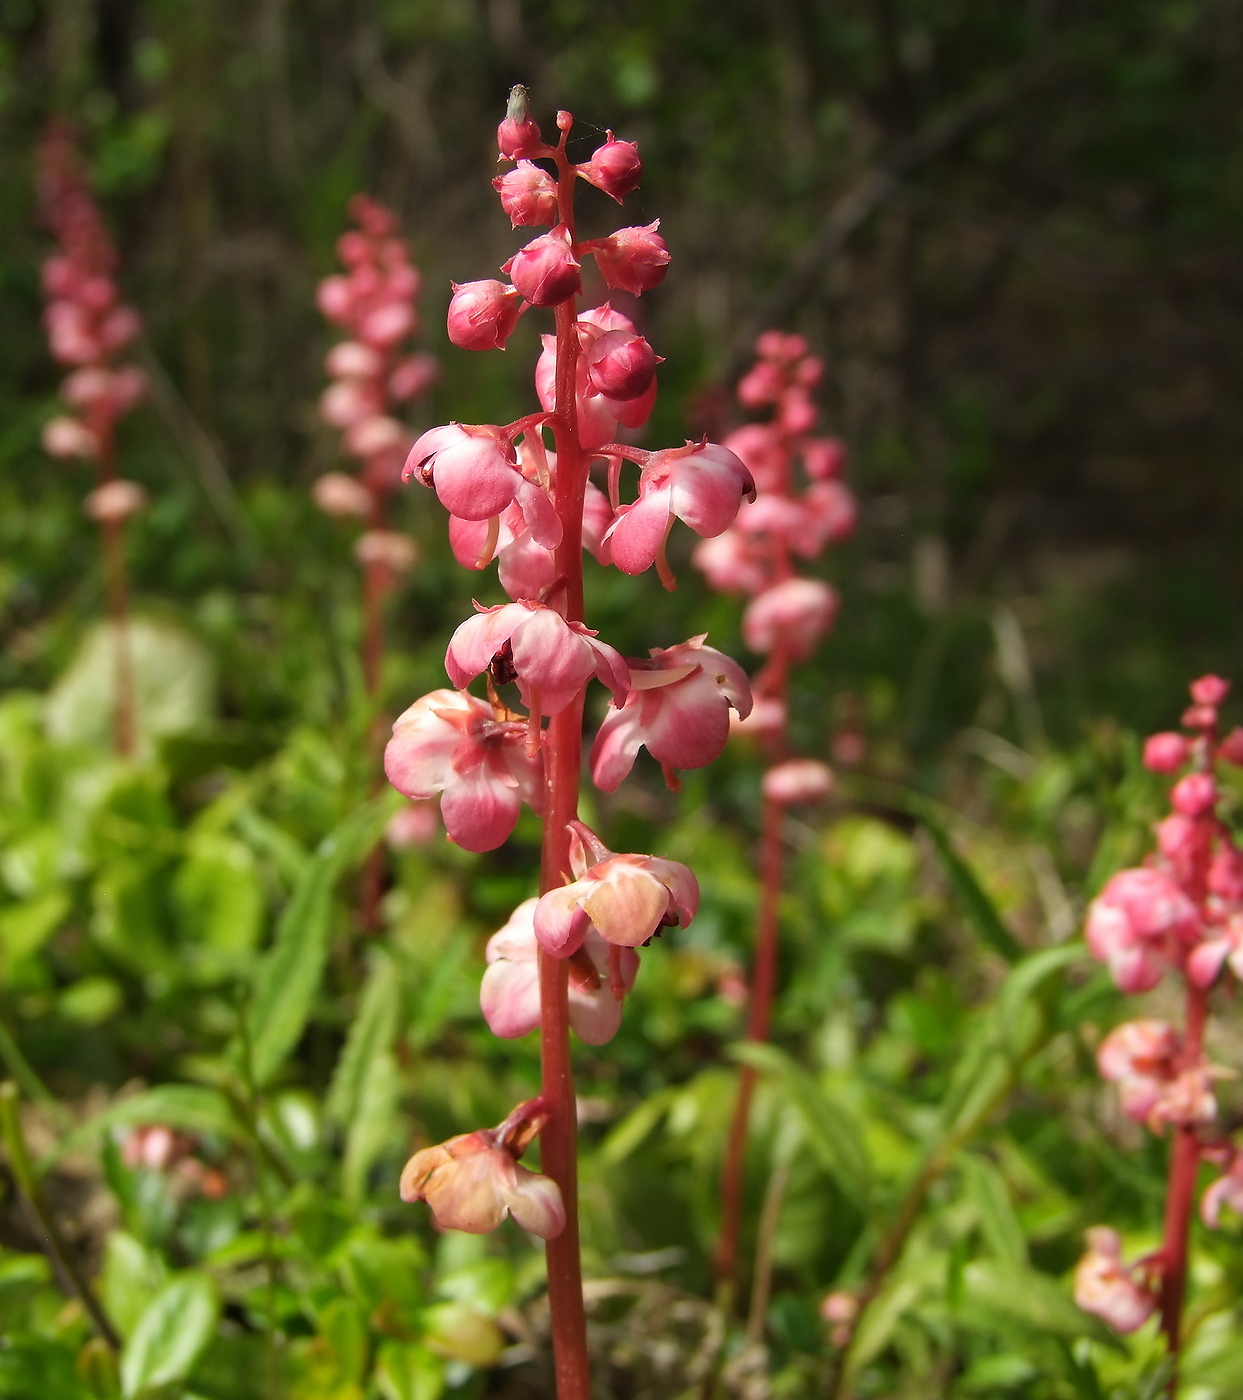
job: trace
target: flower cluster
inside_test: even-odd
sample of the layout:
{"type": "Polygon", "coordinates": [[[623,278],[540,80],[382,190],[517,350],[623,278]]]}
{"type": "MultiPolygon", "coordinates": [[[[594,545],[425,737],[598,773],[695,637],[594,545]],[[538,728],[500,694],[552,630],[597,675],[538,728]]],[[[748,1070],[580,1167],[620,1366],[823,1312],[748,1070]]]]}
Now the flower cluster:
{"type": "Polygon", "coordinates": [[[83,503],[87,515],[102,524],[119,523],[143,507],[147,493],[136,483],[115,479],[114,432],[116,422],[142,400],[147,391],[147,377],[137,365],[117,361],[141,330],[140,315],[120,299],[114,276],[117,257],[87,183],[72,133],[62,125],[53,125],[40,147],[38,157],[38,192],[42,218],[59,246],[42,265],[42,284],[47,303],[43,317],[53,358],[70,370],[61,386],[61,395],[71,412],[53,417],[44,427],[42,443],[52,457],[86,459],[94,465],[99,484],[83,503]]]}
{"type": "MultiPolygon", "coordinates": [[[[1098,1067],[1103,1078],[1116,1085],[1122,1113],[1159,1134],[1171,1127],[1177,1136],[1171,1168],[1171,1196],[1175,1195],[1174,1172],[1187,1176],[1178,1198],[1191,1199],[1196,1165],[1202,1157],[1222,1163],[1225,1172],[1203,1197],[1202,1216],[1214,1225],[1222,1205],[1243,1206],[1238,1153],[1211,1135],[1219,1112],[1212,1083],[1231,1074],[1208,1061],[1203,1048],[1209,991],[1226,973],[1243,978],[1243,853],[1219,814],[1218,762],[1243,766],[1243,729],[1219,738],[1219,708],[1229,692],[1229,683],[1211,674],[1193,682],[1182,731],[1151,735],[1144,747],[1144,764],[1153,772],[1176,779],[1170,793],[1171,812],[1155,825],[1156,849],[1144,865],[1115,873],[1089,908],[1085,934],[1090,949],[1122,991],[1134,995],[1150,992],[1171,975],[1182,981],[1187,997],[1186,1023],[1182,1029],[1165,1020],[1141,1018],[1118,1025],[1098,1047],[1098,1067]]],[[[1142,1307],[1139,1294],[1156,1286],[1122,1267],[1112,1230],[1089,1231],[1089,1252],[1077,1275],[1076,1296],[1081,1305],[1125,1332],[1137,1327],[1158,1306],[1155,1292],[1142,1307]]],[[[1148,1272],[1168,1292],[1172,1275],[1179,1299],[1185,1267],[1186,1220],[1177,1234],[1168,1236],[1148,1272]]]]}
{"type": "MultiPolygon", "coordinates": [[[[415,801],[438,796],[448,837],[469,851],[493,850],[512,833],[524,801],[546,824],[540,898],[523,902],[489,942],[480,1002],[496,1035],[517,1038],[540,1026],[546,1045],[571,1026],[585,1043],[600,1045],[616,1035],[643,948],[668,927],[686,927],[696,912],[700,891],[689,868],[658,856],[611,852],[577,817],[584,698],[593,678],[606,688],[610,709],[591,747],[591,775],[602,790],[617,789],[645,746],[675,784],[677,770],[711,763],[726,745],[731,710],[748,715],[752,700],[744,671],[700,637],[627,659],[586,624],[583,608],[583,552],[633,575],[653,567],[670,583],[665,544],[677,519],[706,539],[727,530],[754,489],[751,473],[735,451],[705,441],[653,452],[614,440],[624,430],[639,430],[653,411],[659,358],[628,317],[608,303],[580,310],[582,259],[592,256],[607,287],[637,296],[661,282],[670,259],[656,224],[622,229],[605,238],[577,238],[573,195],[580,179],[619,201],[637,186],[642,167],[634,144],[608,136],[587,161],[572,165],[565,152],[572,117],[558,113],[559,142],[546,144],[518,88],[497,134],[501,160],[511,166],[493,182],[514,228],[543,228],[503,265],[507,279],[456,284],[448,313],[449,339],[465,350],[503,349],[520,316],[535,307],[555,314],[533,377],[539,410],[507,425],[449,423],[422,434],[409,451],[403,475],[433,490],[448,512],[451,547],[462,566],[482,572],[495,560],[508,603],[478,609],[454,632],[444,660],[451,685],[420,698],[396,720],[384,760],[390,782],[415,801]],[[632,495],[622,488],[629,463],[640,468],[632,495]],[[487,698],[469,692],[482,678],[487,698]],[[561,1009],[547,1004],[553,986],[561,1009]]],[[[552,1237],[547,1193],[532,1207],[533,1186],[515,1166],[504,1126],[419,1153],[408,1166],[402,1194],[427,1201],[442,1224],[490,1230],[508,1211],[526,1227],[552,1237]]],[[[525,1134],[573,1131],[567,1057],[564,1071],[547,1078],[539,1116],[522,1110],[525,1134]]]]}
{"type": "Polygon", "coordinates": [[[416,303],[421,279],[398,236],[395,214],[361,193],[351,200],[348,211],[357,226],[340,236],[336,250],[347,272],[326,277],[320,282],[316,298],[323,316],[348,334],[329,351],[324,365],[331,381],[320,399],[320,417],[342,432],[345,451],[360,462],[358,476],[333,471],[319,478],[313,487],[316,501],[328,515],[358,518],[370,527],[357,542],[356,553],[363,566],[393,575],[409,570],[415,559],[414,542],[406,535],[384,528],[383,501],[399,484],[412,436],[393,412],[394,408],[426,394],[439,376],[436,359],[428,353],[406,353],[401,347],[418,329],[416,303]]]}

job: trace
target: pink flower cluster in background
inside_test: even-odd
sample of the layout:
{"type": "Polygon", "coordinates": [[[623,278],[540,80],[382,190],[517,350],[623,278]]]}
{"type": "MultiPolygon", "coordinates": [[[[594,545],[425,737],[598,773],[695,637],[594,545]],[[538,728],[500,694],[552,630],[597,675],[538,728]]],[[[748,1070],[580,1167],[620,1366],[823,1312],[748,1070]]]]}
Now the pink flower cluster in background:
{"type": "MultiPolygon", "coordinates": [[[[497,130],[501,159],[513,165],[494,184],[514,228],[545,227],[504,263],[505,277],[455,285],[448,313],[449,339],[465,350],[503,349],[520,316],[532,308],[555,310],[556,334],[546,335],[534,375],[539,411],[504,425],[451,423],[423,433],[408,452],[403,475],[433,490],[446,508],[452,549],[462,566],[481,572],[495,562],[510,603],[479,609],[453,633],[445,668],[456,690],[438,689],[416,701],[395,723],[384,761],[391,783],[415,801],[438,796],[448,837],[468,851],[493,850],[511,834],[523,804],[560,828],[545,840],[569,845],[542,897],[525,901],[489,942],[480,1002],[491,1029],[502,1038],[525,1035],[542,1022],[540,962],[552,958],[568,969],[569,1023],[584,1042],[599,1045],[616,1034],[643,948],[666,927],[686,927],[698,907],[699,887],[687,867],[655,856],[612,852],[576,816],[583,698],[592,679],[602,682],[611,705],[590,753],[594,781],[607,792],[618,788],[645,745],[673,783],[677,769],[700,767],[720,755],[729,734],[728,712],[749,713],[752,700],[744,671],[699,637],[628,660],[586,624],[582,609],[582,552],[633,575],[654,568],[671,585],[665,544],[678,519],[705,539],[726,532],[755,486],[737,452],[705,441],[652,452],[615,440],[621,431],[641,429],[655,404],[659,358],[631,320],[609,304],[578,310],[583,259],[592,256],[606,285],[638,296],[661,282],[670,258],[655,223],[579,241],[573,225],[573,190],[580,178],[619,200],[637,185],[642,169],[635,145],[609,136],[586,162],[572,166],[564,154],[571,115],[558,113],[559,144],[547,145],[517,89],[510,114],[497,130]],[[628,463],[639,468],[632,494],[623,489],[628,463]],[[467,690],[482,678],[487,699],[467,690]]],[[[551,1211],[531,1208],[532,1182],[514,1174],[503,1144],[479,1133],[418,1155],[409,1166],[404,1196],[428,1200],[441,1223],[467,1229],[492,1229],[507,1210],[528,1228],[547,1234],[556,1223],[551,1211]]]]}
{"type": "Polygon", "coordinates": [[[330,381],[320,400],[320,417],[341,432],[344,449],[360,463],[357,476],[335,471],[320,477],[313,488],[316,501],[327,514],[364,521],[370,527],[355,545],[360,564],[395,574],[407,571],[416,559],[413,539],[383,527],[383,501],[398,485],[413,435],[393,410],[428,393],[439,375],[435,357],[402,348],[418,330],[417,300],[421,279],[397,233],[396,215],[362,193],[351,200],[348,211],[357,226],[340,236],[336,249],[346,271],[322,279],[316,296],[322,315],[348,334],[329,351],[325,364],[330,381]]]}
{"type": "Polygon", "coordinates": [[[88,460],[95,466],[100,486],[85,501],[86,514],[101,523],[122,521],[143,507],[147,493],[135,482],[115,480],[113,443],[115,423],[147,395],[147,378],[140,366],[120,360],[142,328],[138,312],[121,300],[115,279],[117,256],[87,182],[72,130],[58,123],[50,128],[38,151],[38,194],[41,216],[59,246],[42,265],[42,285],[46,300],[44,322],[53,359],[70,370],[61,386],[61,396],[70,410],[51,419],[43,429],[42,444],[52,457],[88,460]]]}
{"type": "MultiPolygon", "coordinates": [[[[1163,1019],[1141,1018],[1118,1025],[1098,1047],[1098,1065],[1103,1079],[1116,1085],[1122,1113],[1159,1134],[1171,1127],[1184,1135],[1189,1148],[1190,1193],[1197,1158],[1217,1160],[1224,1174],[1205,1194],[1200,1211],[1207,1224],[1215,1225],[1222,1207],[1243,1208],[1243,1182],[1237,1149],[1214,1135],[1218,1111],[1213,1081],[1234,1076],[1208,1060],[1203,1046],[1208,993],[1224,976],[1243,977],[1243,853],[1220,815],[1217,764],[1243,765],[1243,730],[1237,728],[1219,739],[1219,708],[1229,692],[1228,682],[1209,674],[1190,685],[1192,703],[1182,715],[1184,732],[1163,732],[1147,739],[1143,762],[1153,772],[1176,779],[1170,793],[1171,812],[1155,825],[1156,849],[1142,866],[1116,872],[1090,906],[1085,932],[1089,948],[1122,991],[1133,996],[1151,992],[1169,977],[1180,979],[1187,993],[1187,1021],[1182,1029],[1163,1019]]],[[[1076,1277],[1076,1300],[1122,1332],[1135,1329],[1157,1308],[1162,1278],[1177,1252],[1168,1241],[1140,1277],[1121,1266],[1116,1235],[1110,1230],[1089,1231],[1089,1252],[1076,1277]]]]}

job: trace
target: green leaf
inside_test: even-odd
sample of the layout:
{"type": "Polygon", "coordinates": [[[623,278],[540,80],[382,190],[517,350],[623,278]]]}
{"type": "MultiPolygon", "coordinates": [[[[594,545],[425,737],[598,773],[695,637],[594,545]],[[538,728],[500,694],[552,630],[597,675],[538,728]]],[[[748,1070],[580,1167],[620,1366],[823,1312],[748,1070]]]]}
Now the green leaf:
{"type": "Polygon", "coordinates": [[[1068,1337],[1087,1336],[1115,1343],[1113,1335],[1095,1318],[1079,1309],[1062,1284],[1048,1276],[1030,1268],[1014,1268],[998,1261],[977,1261],[967,1266],[964,1275],[967,1309],[1001,1316],[1028,1328],[1036,1336],[1054,1334],[1068,1337]]]}
{"type": "Polygon", "coordinates": [[[776,1046],[742,1041],[729,1049],[734,1058],[778,1079],[788,1094],[790,1102],[803,1121],[808,1143],[827,1172],[846,1196],[860,1208],[865,1208],[871,1189],[871,1164],[859,1127],[848,1109],[824,1090],[818,1082],[776,1046]]]}
{"type": "Polygon", "coordinates": [[[375,1380],[385,1400],[438,1400],[444,1390],[444,1363],[420,1345],[389,1341],[380,1348],[375,1371],[375,1380]]]}
{"type": "Polygon", "coordinates": [[[330,1349],[341,1373],[348,1381],[361,1382],[367,1365],[368,1344],[367,1327],[359,1307],[353,1300],[337,1296],[320,1311],[317,1321],[318,1330],[330,1349]]]}
{"type": "Polygon", "coordinates": [[[326,960],[332,928],[333,894],[342,872],[361,861],[378,841],[392,812],[395,796],[386,793],[355,810],[322,841],[297,885],[279,921],[273,945],[257,967],[250,1018],[252,1072],[257,1084],[267,1083],[299,1041],[310,1016],[326,960]]]}
{"type": "Polygon", "coordinates": [[[236,1141],[246,1140],[246,1129],[227,1097],[218,1090],[210,1087],[180,1084],[169,1084],[157,1086],[114,1103],[62,1140],[39,1164],[42,1172],[66,1153],[88,1144],[100,1133],[112,1127],[159,1123],[191,1133],[211,1133],[236,1141]]]}
{"type": "Polygon", "coordinates": [[[132,1235],[122,1231],[114,1231],[108,1237],[105,1248],[104,1263],[100,1281],[101,1297],[105,1310],[123,1337],[130,1337],[150,1303],[166,1283],[167,1273],[161,1258],[132,1235]]]}
{"type": "Polygon", "coordinates": [[[648,1096],[610,1132],[600,1148],[599,1158],[607,1166],[617,1166],[641,1146],[665,1114],[671,1109],[678,1095],[677,1087],[668,1087],[648,1096]]]}
{"type": "Polygon", "coordinates": [[[342,1191],[347,1201],[357,1205],[365,1196],[368,1174],[399,1127],[398,1114],[402,1085],[395,1057],[385,1048],[372,1060],[362,1086],[356,1114],[350,1125],[342,1162],[342,1191]]]}
{"type": "Polygon", "coordinates": [[[1027,1264],[1026,1240],[1012,1205],[1005,1181],[993,1163],[973,1154],[963,1154],[958,1163],[967,1195],[977,1213],[981,1230],[989,1246],[1000,1262],[1016,1270],[1027,1264]]]}
{"type": "Polygon", "coordinates": [[[911,807],[928,832],[948,880],[967,918],[981,938],[1010,963],[1017,963],[1024,955],[1024,950],[1002,918],[996,907],[981,885],[972,869],[957,852],[946,830],[932,814],[928,804],[916,801],[911,807]]]}
{"type": "Polygon", "coordinates": [[[219,1300],[215,1284],[206,1274],[186,1272],[166,1284],[145,1309],[122,1352],[121,1367],[122,1390],[126,1400],[131,1400],[161,1386],[185,1379],[215,1332],[219,1309],[219,1300]]]}
{"type": "Polygon", "coordinates": [[[9,970],[37,953],[53,934],[60,928],[70,909],[70,897],[63,888],[53,888],[26,900],[0,909],[0,963],[7,978],[9,970]]]}
{"type": "Polygon", "coordinates": [[[326,1114],[337,1123],[349,1126],[357,1115],[371,1067],[381,1053],[390,1049],[396,1034],[400,1002],[400,986],[392,960],[378,948],[373,955],[371,969],[354,1019],[334,1072],[325,1104],[326,1114]]]}

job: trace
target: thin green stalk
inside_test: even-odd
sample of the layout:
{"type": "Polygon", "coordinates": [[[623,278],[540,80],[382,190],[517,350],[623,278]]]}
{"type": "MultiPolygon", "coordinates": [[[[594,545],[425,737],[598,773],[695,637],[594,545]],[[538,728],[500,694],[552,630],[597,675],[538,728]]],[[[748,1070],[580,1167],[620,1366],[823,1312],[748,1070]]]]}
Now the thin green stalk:
{"type": "Polygon", "coordinates": [[[20,1119],[19,1087],[10,1080],[0,1084],[0,1134],[4,1141],[12,1174],[42,1228],[52,1255],[73,1291],[79,1298],[101,1338],[115,1353],[120,1351],[121,1341],[60,1232],[43,1195],[25,1141],[20,1119]]]}
{"type": "Polygon", "coordinates": [[[65,1131],[71,1126],[69,1118],[63,1107],[39,1077],[24,1055],[4,1021],[0,1018],[0,1059],[27,1098],[38,1104],[54,1118],[59,1129],[65,1131]]]}

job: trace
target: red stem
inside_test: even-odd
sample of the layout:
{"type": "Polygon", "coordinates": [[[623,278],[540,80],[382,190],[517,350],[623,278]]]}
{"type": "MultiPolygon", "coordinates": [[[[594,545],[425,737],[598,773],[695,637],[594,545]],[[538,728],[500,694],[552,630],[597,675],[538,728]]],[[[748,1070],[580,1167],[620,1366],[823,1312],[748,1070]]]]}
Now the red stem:
{"type": "MultiPolygon", "coordinates": [[[[1170,1159],[1162,1249],[1161,1328],[1166,1338],[1168,1354],[1177,1358],[1181,1344],[1181,1324],[1187,1272],[1189,1235],[1200,1156],[1200,1148],[1195,1125],[1176,1127],[1170,1159]]],[[[1201,1057],[1207,1010],[1207,991],[1187,985],[1186,1026],[1183,1060],[1186,1066],[1195,1065],[1201,1057]]],[[[1176,1375],[1171,1382],[1170,1395],[1176,1394],[1177,1379],[1176,1375]]]]}
{"type": "MultiPolygon", "coordinates": [[[[577,1119],[569,1040],[568,962],[539,951],[541,1010],[540,1036],[543,1098],[550,1114],[541,1132],[541,1170],[559,1184],[566,1213],[566,1229],[545,1245],[557,1400],[591,1400],[591,1379],[582,1288],[577,1193],[577,1119]]],[[[576,298],[556,306],[557,361],[556,408],[552,421],[557,453],[553,500],[564,532],[555,556],[557,578],[563,582],[567,620],[583,621],[582,516],[588,466],[579,445],[575,383],[577,355],[576,298]]],[[[541,864],[541,892],[562,886],[569,869],[569,822],[576,820],[582,763],[582,696],[550,720],[543,742],[546,787],[541,864]]],[[[558,150],[560,217],[573,234],[573,174],[558,150]]]]}

